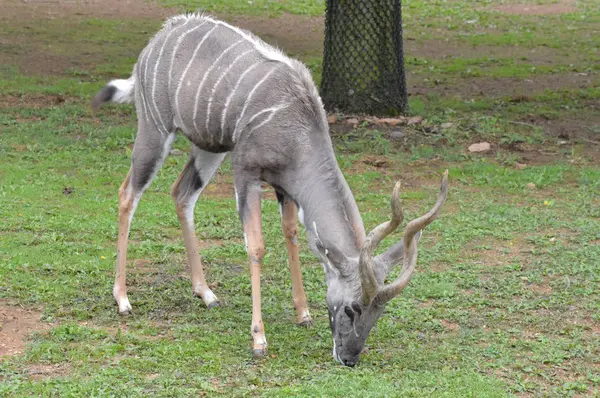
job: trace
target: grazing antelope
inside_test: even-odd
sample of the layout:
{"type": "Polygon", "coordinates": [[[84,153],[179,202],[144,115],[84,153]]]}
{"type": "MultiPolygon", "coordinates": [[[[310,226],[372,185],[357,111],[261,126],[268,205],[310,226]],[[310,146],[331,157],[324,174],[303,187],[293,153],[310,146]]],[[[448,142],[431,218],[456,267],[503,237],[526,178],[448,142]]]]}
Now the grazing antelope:
{"type": "Polygon", "coordinates": [[[250,265],[252,288],[252,332],[254,356],[265,355],[267,346],[261,314],[260,287],[260,268],[265,251],[261,227],[261,181],[274,187],[279,202],[291,273],[293,302],[300,325],[311,323],[299,265],[297,233],[297,216],[306,227],[308,241],[314,253],[323,263],[327,287],[327,302],[333,338],[333,357],[344,365],[353,366],[357,363],[368,334],[389,300],[398,295],[411,279],[417,259],[417,245],[422,229],[437,217],[446,198],[448,186],[447,171],[443,178],[439,198],[430,212],[408,224],[402,240],[380,255],[373,257],[373,251],[382,239],[396,229],[402,221],[398,182],[392,194],[392,220],[377,227],[367,237],[356,203],[336,161],[329,134],[325,111],[309,72],[303,64],[286,56],[250,33],[205,15],[191,14],[170,18],[140,54],[130,79],[110,81],[94,98],[91,105],[95,110],[104,102],[135,102],[138,119],[138,129],[128,174],[119,190],[119,229],[115,280],[113,294],[120,314],[128,314],[132,309],[126,293],[125,268],[130,223],[141,196],[156,174],[168,153],[176,132],[184,134],[191,142],[190,159],[171,189],[181,226],[191,272],[193,294],[201,298],[209,309],[219,304],[217,298],[206,283],[198,250],[193,219],[195,203],[228,152],[233,170],[237,209],[242,223],[250,265]],[[391,268],[401,262],[403,266],[398,278],[388,286],[383,283],[391,268]]]}

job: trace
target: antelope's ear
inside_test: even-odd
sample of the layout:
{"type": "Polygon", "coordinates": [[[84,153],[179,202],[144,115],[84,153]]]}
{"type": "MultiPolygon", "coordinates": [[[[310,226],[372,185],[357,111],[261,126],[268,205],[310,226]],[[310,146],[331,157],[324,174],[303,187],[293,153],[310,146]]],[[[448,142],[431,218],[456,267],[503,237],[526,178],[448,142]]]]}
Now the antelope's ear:
{"type": "MultiPolygon", "coordinates": [[[[375,262],[378,266],[375,270],[376,277],[379,283],[383,283],[388,274],[399,264],[402,263],[404,255],[404,243],[402,238],[400,241],[389,248],[383,253],[375,257],[375,262]]],[[[414,238],[417,244],[422,236],[422,231],[419,231],[414,238]]]]}

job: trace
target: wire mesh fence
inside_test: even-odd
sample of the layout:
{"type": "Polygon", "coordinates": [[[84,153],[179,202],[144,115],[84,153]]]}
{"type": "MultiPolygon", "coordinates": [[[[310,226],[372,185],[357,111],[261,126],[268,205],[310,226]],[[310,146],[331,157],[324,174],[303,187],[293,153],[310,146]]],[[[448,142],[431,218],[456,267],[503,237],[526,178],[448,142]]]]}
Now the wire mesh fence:
{"type": "Polygon", "coordinates": [[[403,54],[401,0],[328,0],[326,10],[324,54],[321,93],[326,110],[376,115],[396,115],[406,110],[407,97],[403,54]]]}

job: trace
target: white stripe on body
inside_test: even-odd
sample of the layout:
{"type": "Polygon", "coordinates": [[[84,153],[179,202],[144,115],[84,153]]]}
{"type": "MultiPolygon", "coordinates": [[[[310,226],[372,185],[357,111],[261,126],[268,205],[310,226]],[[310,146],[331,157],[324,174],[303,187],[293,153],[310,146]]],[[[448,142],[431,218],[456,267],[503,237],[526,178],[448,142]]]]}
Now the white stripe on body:
{"type": "MultiPolygon", "coordinates": [[[[210,132],[208,131],[210,118],[211,108],[212,102],[217,86],[225,75],[226,75],[237,60],[242,56],[246,54],[252,50],[243,53],[239,56],[227,67],[225,71],[216,81],[213,87],[208,101],[205,125],[206,131],[208,136],[211,136],[210,132]]],[[[239,40],[224,50],[215,61],[206,73],[205,76],[206,77],[214,67],[224,56],[228,52],[233,48],[239,44],[243,42],[243,40],[239,40]]],[[[196,111],[198,104],[200,91],[198,89],[196,96],[195,106],[194,108],[196,111]]],[[[194,114],[194,126],[196,126],[196,118],[194,114]]]]}
{"type": "MultiPolygon", "coordinates": [[[[241,83],[246,74],[247,74],[251,71],[256,67],[261,64],[261,62],[257,62],[244,71],[240,76],[236,84],[227,98],[224,107],[221,118],[222,134],[223,135],[226,117],[227,110],[232,98],[235,94],[241,83]]],[[[221,140],[224,138],[222,136],[221,140]]],[[[236,124],[237,127],[237,121],[236,124]]]]}
{"type": "Polygon", "coordinates": [[[175,93],[175,110],[177,115],[181,121],[181,129],[185,131],[185,124],[181,116],[178,99],[180,90],[186,75],[196,56],[198,52],[202,45],[205,41],[217,27],[216,23],[204,36],[196,48],[191,57],[185,69],[180,77],[176,92],[175,93]]]}
{"type": "Polygon", "coordinates": [[[269,108],[264,109],[254,115],[249,119],[248,124],[252,122],[255,118],[267,112],[272,112],[272,113],[277,111],[288,107],[290,105],[287,103],[281,105],[269,108]]]}
{"type": "Polygon", "coordinates": [[[214,23],[221,25],[233,31],[238,34],[244,39],[250,43],[264,56],[268,59],[278,61],[286,64],[292,68],[292,64],[289,58],[280,51],[268,45],[268,47],[256,38],[252,36],[240,29],[234,26],[228,24],[222,21],[215,20],[210,17],[206,16],[202,16],[202,18],[214,23]]]}
{"type": "Polygon", "coordinates": [[[185,26],[189,21],[189,20],[180,26],[172,28],[170,32],[166,36],[161,47],[154,66],[154,72],[152,84],[152,89],[151,96],[154,107],[157,113],[158,119],[162,126],[165,131],[167,130],[166,126],[160,114],[156,100],[155,96],[157,83],[156,83],[158,68],[159,65],[162,60],[162,56],[167,42],[172,35],[177,29],[185,26]]]}
{"type": "MultiPolygon", "coordinates": [[[[148,52],[146,58],[146,64],[144,70],[145,68],[143,79],[143,83],[145,89],[145,84],[147,80],[149,59],[153,51],[156,44],[157,43],[154,43],[148,52]]],[[[168,132],[164,131],[164,128],[162,132],[161,129],[159,125],[158,124],[153,112],[149,103],[147,103],[149,114],[153,121],[154,125],[159,131],[162,134],[168,135],[168,132]]],[[[142,90],[143,102],[147,102],[146,96],[143,89],[142,90]]]]}
{"type": "MultiPolygon", "coordinates": [[[[244,56],[254,50],[248,50],[237,57],[233,60],[231,64],[221,76],[213,88],[211,97],[209,101],[209,106],[212,101],[212,97],[215,93],[216,87],[220,82],[221,80],[229,71],[235,64],[236,62],[244,56]]],[[[228,96],[222,112],[221,119],[221,136],[219,141],[222,145],[224,137],[225,119],[225,115],[227,111],[227,108],[229,104],[230,96],[228,96]]],[[[207,121],[206,128],[208,132],[208,115],[207,117],[207,121]]]]}
{"type": "Polygon", "coordinates": [[[277,111],[287,108],[290,105],[286,103],[275,107],[268,108],[261,111],[251,117],[247,125],[248,125],[258,116],[267,112],[270,112],[269,116],[263,121],[256,126],[252,127],[248,133],[247,132],[247,136],[251,135],[253,131],[259,128],[270,121],[273,117],[277,111]]]}
{"type": "Polygon", "coordinates": [[[144,112],[145,119],[148,123],[150,115],[147,105],[147,102],[144,93],[144,78],[142,75],[142,66],[145,59],[147,62],[147,57],[149,50],[146,48],[140,57],[137,66],[139,67],[137,73],[139,78],[137,82],[138,88],[139,93],[143,108],[144,112]]]}
{"type": "MultiPolygon", "coordinates": [[[[200,27],[204,25],[204,23],[202,23],[190,29],[185,32],[179,37],[178,38],[172,53],[168,75],[168,90],[169,94],[171,92],[172,70],[172,69],[174,62],[175,57],[178,49],[183,40],[187,35],[200,27]]],[[[188,19],[188,21],[190,20],[192,19],[188,19]]]]}
{"type": "Polygon", "coordinates": [[[242,119],[251,100],[255,92],[260,85],[262,85],[273,72],[279,68],[275,67],[269,71],[254,87],[250,92],[247,97],[239,117],[236,122],[232,139],[234,143],[235,143],[240,132],[238,128],[240,120],[242,119]]]}
{"type": "MultiPolygon", "coordinates": [[[[211,65],[205,72],[198,88],[195,96],[193,118],[194,127],[196,132],[200,133],[197,123],[197,114],[199,106],[199,102],[200,94],[208,76],[217,63],[222,59],[223,53],[242,41],[236,42],[222,53],[220,55],[211,65]]],[[[208,127],[207,130],[207,135],[209,135],[208,132],[208,127]]]]}
{"type": "MultiPolygon", "coordinates": [[[[202,18],[224,26],[238,34],[254,46],[263,56],[269,60],[277,61],[285,64],[290,67],[295,71],[300,74],[301,80],[312,83],[313,81],[311,74],[303,63],[297,60],[291,59],[280,50],[277,48],[264,42],[258,38],[248,33],[237,27],[228,24],[222,21],[215,20],[208,16],[201,16],[202,18]]],[[[310,84],[309,86],[299,86],[299,89],[303,91],[305,90],[316,98],[319,108],[323,108],[322,100],[314,84],[310,84]]]]}
{"type": "MultiPolygon", "coordinates": [[[[264,42],[248,32],[246,32],[239,28],[228,24],[222,21],[216,20],[200,13],[193,13],[195,14],[179,15],[171,18],[170,21],[176,22],[184,19],[187,20],[208,21],[216,25],[221,25],[239,35],[248,42],[263,56],[268,60],[277,61],[287,65],[292,68],[295,72],[299,74],[300,80],[305,83],[297,86],[300,91],[305,91],[315,99],[315,106],[318,108],[317,113],[321,114],[320,121],[326,124],[325,113],[318,111],[323,109],[322,100],[313,82],[311,74],[305,66],[299,60],[291,59],[278,49],[264,42]]],[[[224,122],[222,122],[222,130],[224,126],[224,122]]],[[[197,110],[197,103],[194,109],[197,110]]],[[[223,116],[222,121],[226,118],[223,116]]]]}

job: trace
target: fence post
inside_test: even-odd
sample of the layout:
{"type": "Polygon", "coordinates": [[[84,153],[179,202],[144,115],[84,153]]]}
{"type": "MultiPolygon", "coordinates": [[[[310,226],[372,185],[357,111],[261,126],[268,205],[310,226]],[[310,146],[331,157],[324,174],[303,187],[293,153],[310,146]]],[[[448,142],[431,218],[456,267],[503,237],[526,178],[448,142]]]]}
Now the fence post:
{"type": "Polygon", "coordinates": [[[404,65],[402,29],[401,0],[327,0],[325,24],[325,37],[321,94],[327,111],[339,111],[345,113],[355,113],[385,116],[396,115],[407,110],[407,95],[404,65]]]}

